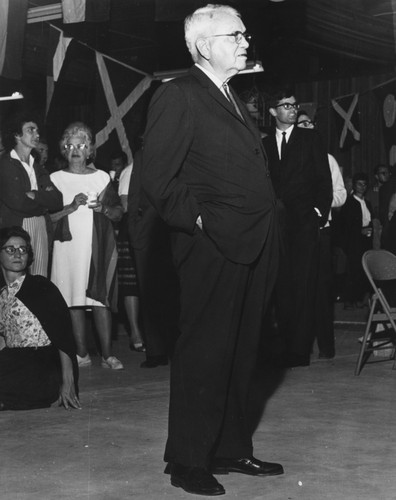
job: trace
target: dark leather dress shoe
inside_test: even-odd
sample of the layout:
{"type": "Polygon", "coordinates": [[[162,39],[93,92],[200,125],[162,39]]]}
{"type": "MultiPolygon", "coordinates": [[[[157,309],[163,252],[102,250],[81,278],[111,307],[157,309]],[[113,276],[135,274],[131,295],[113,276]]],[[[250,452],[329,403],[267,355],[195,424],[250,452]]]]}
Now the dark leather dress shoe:
{"type": "Polygon", "coordinates": [[[227,474],[230,472],[235,472],[255,476],[264,476],[279,475],[285,473],[282,465],[277,463],[263,462],[253,457],[234,459],[226,458],[216,458],[212,461],[211,472],[214,474],[227,474]]]}
{"type": "Polygon", "coordinates": [[[168,464],[165,469],[165,473],[170,474],[171,478],[171,483],[173,486],[183,488],[186,492],[199,495],[214,496],[225,494],[225,491],[222,485],[215,479],[213,475],[203,468],[185,466],[177,464],[168,464]]]}

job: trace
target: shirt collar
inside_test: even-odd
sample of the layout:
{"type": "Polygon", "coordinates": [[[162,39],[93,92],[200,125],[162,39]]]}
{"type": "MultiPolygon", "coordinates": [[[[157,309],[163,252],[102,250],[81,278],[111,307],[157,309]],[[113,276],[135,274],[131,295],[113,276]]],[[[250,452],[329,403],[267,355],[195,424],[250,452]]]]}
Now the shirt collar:
{"type": "Polygon", "coordinates": [[[222,90],[223,84],[224,82],[213,73],[199,64],[200,63],[195,63],[195,67],[196,65],[201,71],[205,73],[216,86],[218,88],[221,90],[222,90]]]}
{"type": "Polygon", "coordinates": [[[294,128],[294,125],[291,125],[288,129],[284,130],[283,131],[277,128],[276,129],[276,134],[278,138],[282,138],[282,135],[284,131],[287,134],[285,135],[286,141],[288,141],[291,134],[294,128]]]}
{"type": "Polygon", "coordinates": [[[353,197],[361,204],[365,204],[365,199],[363,198],[358,197],[356,194],[353,194],[353,197]]]}
{"type": "Polygon", "coordinates": [[[2,287],[0,291],[0,295],[3,291],[7,289],[12,295],[16,295],[20,289],[24,280],[25,280],[26,274],[24,274],[18,278],[11,283],[7,285],[7,284],[2,287]]]}
{"type": "MultiPolygon", "coordinates": [[[[26,164],[26,162],[23,162],[15,150],[16,149],[12,149],[10,153],[10,157],[14,159],[18,160],[22,163],[26,164]]],[[[34,159],[32,155],[29,155],[29,164],[28,162],[29,167],[33,167],[34,161],[34,159]]]]}

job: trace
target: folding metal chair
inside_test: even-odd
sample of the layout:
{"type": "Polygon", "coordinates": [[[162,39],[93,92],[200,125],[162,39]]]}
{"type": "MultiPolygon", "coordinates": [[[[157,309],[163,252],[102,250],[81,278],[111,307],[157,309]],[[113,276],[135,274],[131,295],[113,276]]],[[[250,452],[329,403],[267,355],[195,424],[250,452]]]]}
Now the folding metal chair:
{"type": "MultiPolygon", "coordinates": [[[[379,282],[383,282],[391,280],[396,280],[396,255],[386,250],[370,250],[365,252],[362,258],[362,262],[363,268],[372,287],[374,292],[371,299],[370,311],[355,370],[355,375],[359,375],[363,366],[374,351],[388,350],[391,349],[391,353],[388,360],[395,358],[396,338],[396,307],[391,307],[379,282]],[[383,329],[379,332],[376,325],[383,324],[383,329]]],[[[395,359],[392,369],[396,369],[396,361],[395,359]]]]}

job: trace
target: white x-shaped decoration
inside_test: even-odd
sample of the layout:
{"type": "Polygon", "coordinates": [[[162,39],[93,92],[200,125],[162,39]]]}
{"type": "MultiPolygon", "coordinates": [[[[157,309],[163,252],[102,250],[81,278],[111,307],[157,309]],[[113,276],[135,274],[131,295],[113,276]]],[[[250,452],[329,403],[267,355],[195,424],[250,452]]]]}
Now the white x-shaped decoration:
{"type": "Polygon", "coordinates": [[[127,154],[129,163],[133,160],[132,152],[126,134],[122,119],[126,114],[142,95],[150,86],[153,77],[147,76],[137,85],[123,102],[118,107],[109,76],[102,54],[96,52],[96,60],[103,87],[110,113],[110,117],[107,121],[106,126],[96,134],[95,142],[98,148],[107,141],[112,130],[116,129],[120,144],[123,151],[127,154]]]}
{"type": "Polygon", "coordinates": [[[347,113],[340,105],[339,105],[335,99],[332,99],[332,105],[335,110],[344,120],[344,125],[341,134],[340,138],[339,147],[342,148],[344,144],[348,130],[348,129],[352,132],[353,136],[356,141],[360,141],[360,134],[351,121],[352,116],[358,101],[358,94],[355,94],[352,101],[347,113]]]}

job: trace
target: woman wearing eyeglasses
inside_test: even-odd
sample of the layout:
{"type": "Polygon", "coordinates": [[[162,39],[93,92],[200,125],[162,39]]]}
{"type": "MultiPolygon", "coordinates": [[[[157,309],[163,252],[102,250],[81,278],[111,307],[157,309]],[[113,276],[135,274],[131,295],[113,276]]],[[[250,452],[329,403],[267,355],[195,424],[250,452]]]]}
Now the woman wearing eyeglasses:
{"type": "Polygon", "coordinates": [[[56,225],[51,276],[51,280],[57,285],[70,309],[74,334],[77,346],[77,358],[80,367],[91,366],[91,359],[87,351],[85,325],[85,313],[87,308],[92,309],[94,321],[100,342],[103,368],[122,369],[123,365],[111,352],[111,315],[110,308],[116,308],[117,300],[117,289],[116,274],[117,252],[114,232],[111,221],[121,220],[123,212],[119,197],[111,186],[110,177],[106,172],[96,169],[91,162],[95,152],[91,130],[84,123],[76,122],[68,126],[64,132],[60,142],[61,152],[69,164],[66,169],[51,173],[51,180],[63,195],[64,209],[50,216],[56,225]]]}
{"type": "Polygon", "coordinates": [[[78,372],[74,341],[71,329],[70,315],[66,304],[58,289],[44,276],[27,274],[27,269],[33,259],[31,239],[28,233],[19,226],[0,229],[0,406],[0,410],[23,410],[48,407],[57,400],[66,408],[80,408],[77,384],[78,372]]]}

